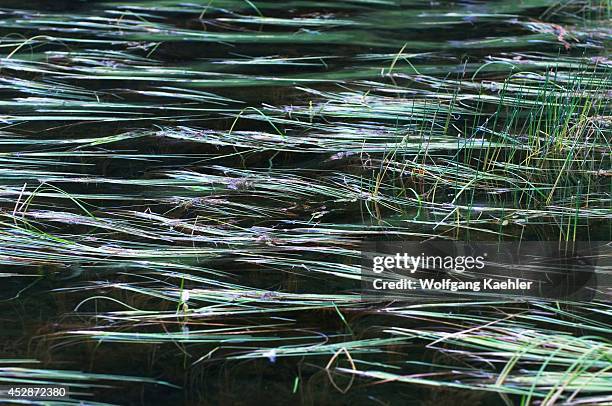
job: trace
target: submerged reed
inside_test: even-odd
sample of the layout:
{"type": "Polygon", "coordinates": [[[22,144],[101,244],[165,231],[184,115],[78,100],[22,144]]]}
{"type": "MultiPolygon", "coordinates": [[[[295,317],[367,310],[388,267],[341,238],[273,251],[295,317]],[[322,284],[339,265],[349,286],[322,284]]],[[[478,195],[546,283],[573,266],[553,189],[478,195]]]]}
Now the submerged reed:
{"type": "Polygon", "coordinates": [[[605,404],[610,402],[610,305],[600,302],[552,302],[528,297],[524,302],[482,300],[466,302],[451,296],[444,303],[405,304],[360,297],[360,242],[377,238],[471,240],[611,240],[611,82],[609,1],[427,2],[409,0],[295,1],[194,0],[188,3],[173,0],[124,2],[111,0],[60,10],[33,0],[0,8],[0,253],[1,307],[7,312],[44,313],[47,321],[30,330],[3,316],[0,329],[21,348],[0,361],[0,382],[65,383],[112,405],[126,401],[100,389],[109,383],[127,381],[167,387],[154,398],[239,402],[219,381],[237,379],[258,399],[261,389],[246,385],[252,368],[274,375],[278,399],[317,404],[368,399],[382,403],[399,401],[383,387],[410,383],[434,394],[454,390],[512,404],[605,404]],[[50,347],[41,368],[13,355],[24,353],[29,334],[50,347]],[[105,358],[138,347],[134,362],[149,368],[105,364],[105,358]],[[87,363],[71,352],[87,354],[87,363]]]}

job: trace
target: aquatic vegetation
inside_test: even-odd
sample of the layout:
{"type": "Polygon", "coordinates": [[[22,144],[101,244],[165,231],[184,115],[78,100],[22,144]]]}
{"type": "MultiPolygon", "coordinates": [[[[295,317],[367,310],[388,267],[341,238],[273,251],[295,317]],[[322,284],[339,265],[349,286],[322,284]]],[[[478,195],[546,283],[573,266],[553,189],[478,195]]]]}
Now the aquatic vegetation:
{"type": "MultiPolygon", "coordinates": [[[[116,375],[88,373],[80,371],[41,369],[36,367],[41,361],[22,359],[0,359],[0,383],[5,386],[17,385],[58,385],[69,388],[69,393],[74,397],[95,399],[94,391],[107,390],[118,387],[127,383],[150,384],[162,385],[172,387],[173,385],[160,381],[145,378],[116,375]]],[[[35,405],[44,404],[54,404],[77,405],[82,404],[83,400],[69,399],[52,401],[20,400],[14,403],[35,405]]],[[[98,405],[109,405],[105,403],[88,400],[87,404],[98,405]]],[[[0,396],[0,401],[12,403],[10,399],[0,396]]]]}
{"type": "MultiPolygon", "coordinates": [[[[394,302],[361,294],[361,245],[364,240],[385,239],[609,241],[612,234],[610,0],[558,1],[553,0],[426,2],[410,0],[258,1],[230,0],[106,1],[51,5],[40,1],[3,2],[0,12],[0,236],[0,382],[65,383],[83,399],[104,404],[207,402],[238,404],[243,400],[316,404],[373,402],[382,404],[436,402],[449,392],[484,403],[567,405],[610,403],[612,353],[609,303],[477,297],[470,301],[450,295],[443,301],[394,302]],[[135,384],[127,400],[107,389],[135,384]]],[[[602,279],[610,274],[609,262],[596,269],[602,279]]]]}

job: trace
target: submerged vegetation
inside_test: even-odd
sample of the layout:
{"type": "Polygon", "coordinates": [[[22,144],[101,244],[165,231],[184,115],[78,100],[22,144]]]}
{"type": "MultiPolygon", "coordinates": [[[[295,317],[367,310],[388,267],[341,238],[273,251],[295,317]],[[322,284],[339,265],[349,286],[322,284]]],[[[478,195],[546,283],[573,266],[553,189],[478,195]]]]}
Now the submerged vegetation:
{"type": "MultiPolygon", "coordinates": [[[[421,404],[461,398],[468,404],[610,404],[612,350],[609,300],[585,302],[477,298],[469,302],[449,294],[446,300],[398,302],[361,296],[360,243],[367,239],[611,241],[612,231],[610,0],[434,1],[407,0],[261,1],[237,0],[91,1],[4,1],[0,12],[0,383],[63,383],[88,404],[268,404],[421,404]]],[[[27,404],[71,404],[59,402],[21,401],[27,404]]]]}

